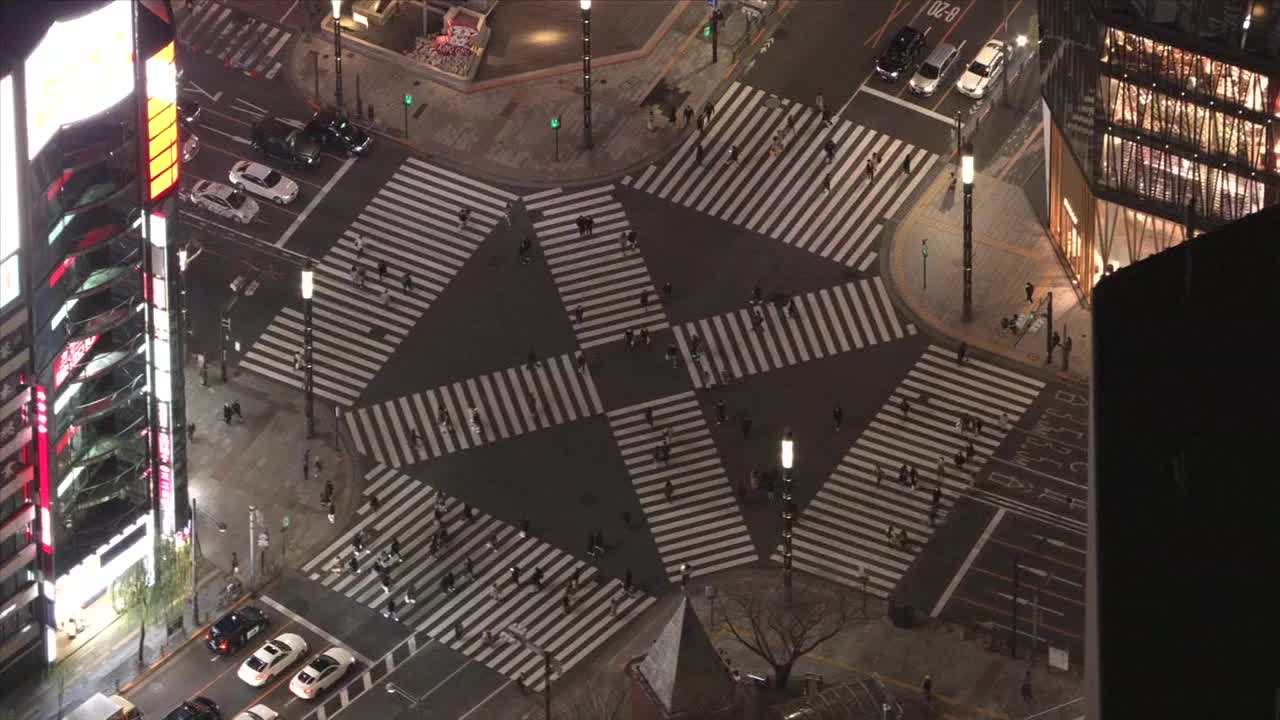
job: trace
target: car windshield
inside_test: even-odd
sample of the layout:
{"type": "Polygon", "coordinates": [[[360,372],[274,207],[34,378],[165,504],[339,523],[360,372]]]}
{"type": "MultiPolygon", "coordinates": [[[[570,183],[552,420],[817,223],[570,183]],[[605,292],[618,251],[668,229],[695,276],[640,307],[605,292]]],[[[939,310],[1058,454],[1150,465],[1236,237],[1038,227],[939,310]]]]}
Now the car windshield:
{"type": "Polygon", "coordinates": [[[893,40],[888,54],[893,57],[898,58],[902,58],[907,54],[911,44],[912,36],[905,33],[899,33],[893,40]]]}
{"type": "Polygon", "coordinates": [[[987,77],[989,72],[988,66],[979,62],[975,61],[969,66],[969,72],[982,77],[987,77]]]}
{"type": "Polygon", "coordinates": [[[322,655],[322,656],[316,658],[311,665],[311,669],[318,674],[328,669],[337,665],[337,661],[330,657],[322,655]]]}
{"type": "Polygon", "coordinates": [[[255,655],[249,658],[246,663],[249,667],[255,671],[262,671],[267,667],[267,663],[255,655]]]}
{"type": "Polygon", "coordinates": [[[233,208],[240,209],[245,203],[245,199],[244,195],[238,192],[234,192],[229,194],[226,198],[227,203],[233,208]]]}
{"type": "Polygon", "coordinates": [[[937,79],[939,75],[939,70],[937,66],[926,64],[920,67],[919,73],[922,77],[930,80],[937,79]]]}
{"type": "Polygon", "coordinates": [[[283,178],[277,171],[271,170],[266,176],[262,178],[262,184],[266,187],[275,187],[280,184],[283,178]]]}

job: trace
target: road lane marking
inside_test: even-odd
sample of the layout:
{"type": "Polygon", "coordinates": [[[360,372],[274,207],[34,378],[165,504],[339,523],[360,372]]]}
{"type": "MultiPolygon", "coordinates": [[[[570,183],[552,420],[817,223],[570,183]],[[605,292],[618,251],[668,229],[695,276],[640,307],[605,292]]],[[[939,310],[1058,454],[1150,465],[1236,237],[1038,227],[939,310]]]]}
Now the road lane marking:
{"type": "Polygon", "coordinates": [[[238,142],[246,146],[250,145],[250,140],[241,137],[204,124],[200,129],[202,131],[210,131],[227,138],[233,141],[238,142]]]}
{"type": "Polygon", "coordinates": [[[299,4],[299,0],[295,0],[292,4],[284,14],[280,18],[278,22],[281,24],[283,24],[287,18],[299,4]]]}
{"type": "Polygon", "coordinates": [[[489,701],[499,693],[508,687],[512,682],[511,680],[507,680],[504,684],[500,686],[488,696],[483,699],[469,710],[465,713],[459,716],[458,720],[465,720],[481,707],[488,703],[489,701]]]}
{"type": "Polygon", "coordinates": [[[239,110],[248,114],[256,114],[261,117],[267,115],[268,111],[264,108],[246,100],[240,97],[236,97],[233,101],[233,109],[239,110]],[[240,107],[235,107],[238,105],[244,105],[251,109],[251,111],[240,107]]]}
{"type": "Polygon", "coordinates": [[[341,642],[335,637],[266,595],[261,595],[260,600],[271,607],[324,639],[334,646],[341,647],[347,650],[367,668],[373,664],[369,659],[346,644],[341,642]]]}
{"type": "Polygon", "coordinates": [[[914,111],[928,117],[939,121],[950,126],[954,124],[954,119],[928,109],[919,106],[913,103],[894,96],[890,94],[869,86],[864,82],[859,90],[914,111]]]}
{"type": "Polygon", "coordinates": [[[938,617],[946,605],[982,549],[990,538],[1006,513],[1005,508],[999,508],[986,528],[937,602],[929,617],[938,617]]]}
{"type": "Polygon", "coordinates": [[[215,94],[211,94],[194,82],[190,82],[184,89],[185,92],[194,92],[208,98],[211,103],[217,103],[223,94],[223,91],[217,91],[215,94]]]}
{"type": "Polygon", "coordinates": [[[275,244],[276,247],[283,247],[291,237],[324,197],[330,192],[340,178],[344,176],[357,159],[353,157],[346,160],[343,164],[316,195],[275,244]]]}

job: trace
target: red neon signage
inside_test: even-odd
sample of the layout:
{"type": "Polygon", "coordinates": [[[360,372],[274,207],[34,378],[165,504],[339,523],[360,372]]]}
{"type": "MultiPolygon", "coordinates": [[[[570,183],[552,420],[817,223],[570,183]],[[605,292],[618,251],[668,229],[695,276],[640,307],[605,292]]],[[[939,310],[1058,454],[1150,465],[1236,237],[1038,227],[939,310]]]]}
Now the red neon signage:
{"type": "Polygon", "coordinates": [[[74,256],[63,260],[50,276],[49,283],[50,288],[55,287],[59,281],[74,264],[76,259],[74,256]]]}
{"type": "Polygon", "coordinates": [[[54,390],[58,389],[96,343],[101,335],[95,335],[82,340],[70,342],[54,360],[54,390]]]}

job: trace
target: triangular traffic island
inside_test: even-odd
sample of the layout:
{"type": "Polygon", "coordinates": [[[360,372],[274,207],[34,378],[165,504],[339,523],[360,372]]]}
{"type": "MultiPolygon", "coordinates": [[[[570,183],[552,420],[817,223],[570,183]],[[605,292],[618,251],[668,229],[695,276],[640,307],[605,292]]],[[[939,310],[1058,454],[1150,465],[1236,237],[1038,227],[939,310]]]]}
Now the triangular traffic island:
{"type": "Polygon", "coordinates": [[[647,653],[628,664],[627,672],[631,680],[632,716],[638,720],[665,720],[669,718],[729,718],[734,708],[735,683],[726,664],[714,647],[710,637],[695,612],[687,596],[683,596],[674,613],[647,653]]]}

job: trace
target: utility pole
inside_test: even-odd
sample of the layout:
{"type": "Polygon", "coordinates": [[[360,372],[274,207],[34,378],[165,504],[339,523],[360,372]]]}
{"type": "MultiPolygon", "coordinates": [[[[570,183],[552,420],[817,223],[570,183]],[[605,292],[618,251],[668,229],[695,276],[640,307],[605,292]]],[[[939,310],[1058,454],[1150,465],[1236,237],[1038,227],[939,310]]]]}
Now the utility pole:
{"type": "Polygon", "coordinates": [[[582,20],[583,106],[583,121],[584,145],[587,150],[593,148],[591,117],[592,113],[591,98],[592,85],[591,70],[591,25],[590,21],[591,0],[579,0],[582,20]]]}
{"type": "Polygon", "coordinates": [[[1052,352],[1054,348],[1053,342],[1054,324],[1053,292],[1051,287],[1047,293],[1047,297],[1046,301],[1047,305],[1046,344],[1046,365],[1050,364],[1052,360],[1052,352]]]}
{"type": "Polygon", "coordinates": [[[1011,639],[1010,641],[1011,657],[1016,659],[1017,651],[1017,625],[1019,598],[1019,577],[1020,573],[1019,558],[1015,555],[1013,559],[1013,582],[1012,605],[1011,639]]]}
{"type": "Polygon", "coordinates": [[[973,147],[972,142],[966,142],[961,158],[961,177],[963,185],[963,283],[962,316],[963,321],[968,322],[972,320],[973,248],[973,191],[975,175],[973,147]]]}
{"type": "Polygon", "coordinates": [[[928,250],[927,239],[922,239],[921,246],[923,281],[923,289],[927,290],[927,264],[928,250]]]}
{"type": "Polygon", "coordinates": [[[249,551],[248,555],[249,563],[249,572],[248,576],[251,584],[255,583],[256,577],[256,560],[257,556],[256,547],[256,518],[257,512],[255,506],[249,505],[249,519],[248,523],[249,531],[249,551]]]}

